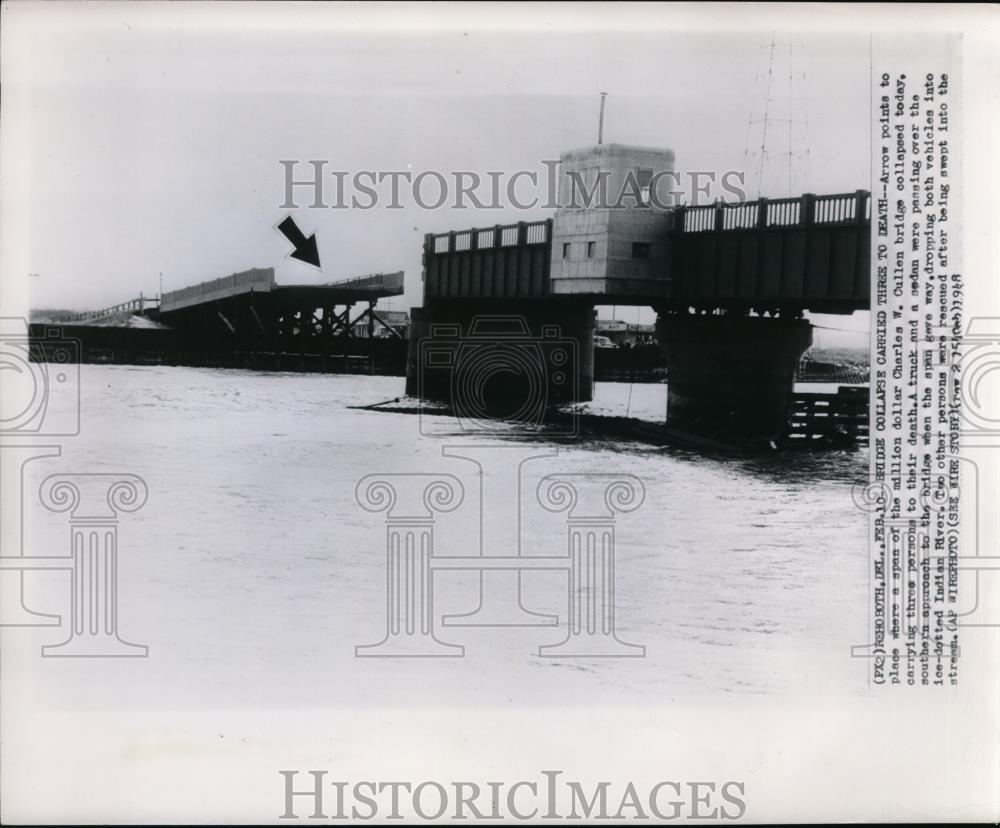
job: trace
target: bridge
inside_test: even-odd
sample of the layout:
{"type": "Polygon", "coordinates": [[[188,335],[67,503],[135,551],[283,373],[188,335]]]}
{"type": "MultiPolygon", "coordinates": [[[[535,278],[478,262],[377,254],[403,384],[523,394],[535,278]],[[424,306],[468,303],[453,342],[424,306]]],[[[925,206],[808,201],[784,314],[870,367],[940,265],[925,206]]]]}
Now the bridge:
{"type": "Polygon", "coordinates": [[[564,271],[552,276],[553,219],[427,235],[424,244],[424,305],[452,299],[531,299],[559,295],[591,298],[595,303],[708,309],[725,308],[746,310],[797,309],[825,313],[848,313],[868,308],[870,199],[867,190],[853,193],[822,196],[808,194],[795,198],[676,208],[668,214],[663,241],[670,260],[644,278],[625,277],[586,278],[564,271]]]}
{"type": "Polygon", "coordinates": [[[516,417],[564,402],[592,399],[594,305],[648,305],[658,313],[657,332],[669,374],[667,422],[680,428],[769,440],[785,425],[796,365],[813,340],[806,312],[847,314],[870,307],[870,197],[867,191],[673,208],[641,191],[628,205],[579,204],[565,195],[579,182],[592,186],[603,178],[609,191],[622,191],[629,178],[650,182],[652,169],[673,170],[672,151],[612,144],[562,154],[560,168],[560,203],[569,204],[547,220],[425,235],[423,254],[423,308],[413,308],[407,381],[408,394],[445,400],[458,409],[516,417]]]}
{"type": "MultiPolygon", "coordinates": [[[[326,284],[282,285],[276,282],[273,268],[256,268],[165,293],[155,300],[144,296],[106,308],[64,316],[63,331],[80,346],[79,358],[85,362],[253,368],[270,370],[397,374],[402,370],[407,346],[398,329],[398,320],[384,320],[375,308],[380,299],[403,294],[403,272],[378,273],[326,284]],[[158,326],[98,325],[93,323],[137,314],[162,323],[158,326]]],[[[48,324],[29,325],[35,355],[41,359],[58,357],[48,338],[48,324]]]]}
{"type": "Polygon", "coordinates": [[[380,299],[403,294],[404,272],[373,274],[328,284],[310,285],[280,285],[276,283],[273,268],[257,268],[165,293],[152,317],[173,328],[229,338],[234,346],[257,350],[290,349],[306,353],[327,350],[335,340],[353,338],[359,324],[367,324],[370,338],[377,323],[398,338],[394,328],[378,316],[376,305],[380,299]],[[355,315],[354,307],[360,304],[366,306],[355,315]]]}
{"type": "MultiPolygon", "coordinates": [[[[535,420],[557,405],[593,398],[595,305],[650,306],[657,314],[657,334],[668,372],[667,426],[705,434],[770,441],[788,425],[795,369],[813,339],[807,313],[846,314],[870,308],[870,197],[867,191],[698,206],[665,206],[654,187],[658,174],[672,172],[674,156],[671,150],[610,144],[561,154],[559,208],[551,219],[425,235],[422,260],[423,306],[412,309],[409,342],[374,342],[375,325],[399,337],[375,310],[378,300],[403,293],[403,272],[380,273],[322,285],[278,285],[272,268],[253,269],[162,294],[157,308],[144,310],[145,298],[85,315],[90,319],[127,310],[144,312],[169,326],[180,338],[170,348],[188,361],[198,353],[249,355],[248,360],[223,363],[283,368],[293,356],[302,370],[328,370],[329,357],[341,357],[347,370],[361,357],[374,372],[377,352],[385,351],[382,370],[405,359],[408,395],[448,402],[459,416],[535,420]],[[631,201],[577,201],[574,187],[625,192],[634,181],[631,201]],[[365,357],[351,341],[367,327],[365,357]]],[[[809,402],[806,421],[830,419],[821,400],[809,402]]],[[[857,413],[857,398],[828,408],[857,413]]]]}

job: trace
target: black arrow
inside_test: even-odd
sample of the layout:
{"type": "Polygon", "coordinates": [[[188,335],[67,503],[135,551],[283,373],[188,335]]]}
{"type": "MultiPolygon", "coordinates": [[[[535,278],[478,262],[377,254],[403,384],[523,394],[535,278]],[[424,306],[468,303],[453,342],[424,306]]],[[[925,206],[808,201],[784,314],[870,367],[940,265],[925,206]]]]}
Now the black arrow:
{"type": "Polygon", "coordinates": [[[278,224],[277,228],[295,248],[289,255],[293,258],[320,269],[320,262],[315,234],[306,238],[290,215],[278,224]]]}

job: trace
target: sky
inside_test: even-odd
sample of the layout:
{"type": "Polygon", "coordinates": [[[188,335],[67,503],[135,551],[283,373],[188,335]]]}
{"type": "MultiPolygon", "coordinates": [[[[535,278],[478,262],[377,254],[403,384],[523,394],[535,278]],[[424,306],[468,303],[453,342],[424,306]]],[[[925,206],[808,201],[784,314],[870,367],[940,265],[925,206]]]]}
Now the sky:
{"type": "Polygon", "coordinates": [[[564,150],[595,144],[600,92],[608,92],[604,141],[672,148],[681,171],[745,170],[752,196],[763,176],[763,195],[845,192],[867,187],[869,164],[868,36],[743,30],[737,34],[660,30],[574,31],[539,21],[540,31],[496,31],[475,20],[443,30],[364,31],[333,9],[292,6],[279,25],[264,25],[258,16],[216,13],[209,18],[185,4],[163,6],[128,3],[82,15],[79,7],[30,7],[31,14],[5,14],[3,62],[4,187],[18,214],[18,256],[5,259],[4,279],[27,279],[32,307],[97,308],[135,297],[169,290],[253,267],[274,266],[279,283],[328,282],[372,272],[405,270],[407,290],[387,307],[400,310],[420,303],[420,258],[423,233],[549,217],[552,210],[423,209],[404,198],[404,209],[317,209],[284,210],[284,172],[278,160],[326,160],[328,170],[479,171],[537,170],[564,150]],[[306,234],[317,233],[322,273],[286,257],[291,248],[274,226],[290,212],[306,234]],[[765,141],[760,129],[766,97],[771,126],[765,141]],[[790,146],[793,181],[787,179],[790,146]],[[762,142],[770,155],[760,164],[762,142]]]}

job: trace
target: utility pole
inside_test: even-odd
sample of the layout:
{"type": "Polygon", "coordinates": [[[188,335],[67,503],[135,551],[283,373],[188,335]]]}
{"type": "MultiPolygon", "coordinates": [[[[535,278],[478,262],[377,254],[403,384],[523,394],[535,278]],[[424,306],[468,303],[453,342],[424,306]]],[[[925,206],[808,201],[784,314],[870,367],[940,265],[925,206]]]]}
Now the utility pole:
{"type": "Polygon", "coordinates": [[[607,92],[601,92],[599,121],[598,144],[599,145],[603,144],[604,121],[605,115],[605,105],[607,96],[607,92]]]}

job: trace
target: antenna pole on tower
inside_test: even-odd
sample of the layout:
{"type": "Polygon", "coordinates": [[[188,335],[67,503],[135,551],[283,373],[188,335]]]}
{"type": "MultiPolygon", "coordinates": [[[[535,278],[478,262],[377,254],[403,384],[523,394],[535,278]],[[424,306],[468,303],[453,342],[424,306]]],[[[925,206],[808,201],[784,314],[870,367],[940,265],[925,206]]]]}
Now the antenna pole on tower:
{"type": "Polygon", "coordinates": [[[600,103],[599,125],[598,138],[598,145],[603,144],[604,121],[605,115],[605,106],[607,95],[606,91],[600,93],[601,98],[600,103]]]}

